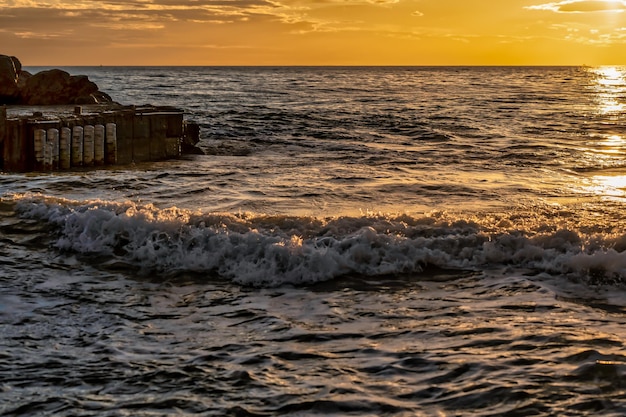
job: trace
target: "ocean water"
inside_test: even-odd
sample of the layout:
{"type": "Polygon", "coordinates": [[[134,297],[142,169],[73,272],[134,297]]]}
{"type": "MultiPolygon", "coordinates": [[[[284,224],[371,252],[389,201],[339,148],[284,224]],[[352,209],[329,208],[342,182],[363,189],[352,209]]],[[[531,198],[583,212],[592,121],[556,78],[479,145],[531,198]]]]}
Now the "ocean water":
{"type": "Polygon", "coordinates": [[[207,155],[189,155],[170,161],[61,173],[0,173],[0,415],[77,416],[501,416],[622,416],[626,412],[626,67],[546,67],[326,68],[66,67],[71,74],[86,74],[119,103],[179,106],[202,127],[200,146],[207,155]]]}

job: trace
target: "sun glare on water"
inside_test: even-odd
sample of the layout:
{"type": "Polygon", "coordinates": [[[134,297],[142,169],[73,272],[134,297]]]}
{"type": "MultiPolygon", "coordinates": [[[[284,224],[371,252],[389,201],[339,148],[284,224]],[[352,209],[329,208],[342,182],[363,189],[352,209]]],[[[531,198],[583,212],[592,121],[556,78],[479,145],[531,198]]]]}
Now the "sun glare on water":
{"type": "Polygon", "coordinates": [[[623,70],[617,67],[600,67],[593,70],[599,77],[597,83],[602,86],[606,86],[619,85],[623,84],[624,73],[623,70]]]}
{"type": "Polygon", "coordinates": [[[598,111],[602,114],[608,114],[621,112],[626,109],[626,105],[623,101],[626,90],[626,72],[624,68],[616,67],[598,67],[591,71],[596,75],[595,86],[598,98],[598,111]]]}
{"type": "Polygon", "coordinates": [[[599,195],[609,199],[622,201],[626,200],[626,175],[597,175],[592,178],[592,184],[587,187],[586,191],[599,195]]]}
{"type": "Polygon", "coordinates": [[[600,134],[587,143],[586,157],[594,164],[593,174],[583,179],[581,184],[583,193],[610,199],[626,200],[626,130],[623,126],[624,112],[626,112],[626,67],[608,66],[590,69],[593,81],[591,87],[595,94],[596,119],[606,128],[606,133],[600,134]]]}

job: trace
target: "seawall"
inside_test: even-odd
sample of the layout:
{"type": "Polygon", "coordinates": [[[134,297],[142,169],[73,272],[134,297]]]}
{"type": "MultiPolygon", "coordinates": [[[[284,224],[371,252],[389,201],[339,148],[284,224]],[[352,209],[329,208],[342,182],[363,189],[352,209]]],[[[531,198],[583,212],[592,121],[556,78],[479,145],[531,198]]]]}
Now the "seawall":
{"type": "Polygon", "coordinates": [[[126,106],[107,104],[79,106],[4,106],[0,107],[0,170],[11,172],[49,171],[88,168],[103,165],[121,165],[142,162],[163,160],[180,156],[183,140],[188,143],[197,143],[199,134],[198,124],[184,120],[184,111],[178,108],[159,106],[126,106]]]}

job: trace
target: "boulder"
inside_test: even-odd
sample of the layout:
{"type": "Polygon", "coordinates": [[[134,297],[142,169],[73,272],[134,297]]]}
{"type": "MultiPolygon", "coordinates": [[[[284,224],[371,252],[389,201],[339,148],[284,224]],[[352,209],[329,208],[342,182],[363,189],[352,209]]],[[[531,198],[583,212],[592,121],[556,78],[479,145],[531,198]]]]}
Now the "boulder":
{"type": "Polygon", "coordinates": [[[20,92],[21,97],[20,102],[26,105],[51,105],[74,104],[90,104],[99,102],[92,95],[96,94],[99,90],[97,85],[89,80],[87,76],[72,76],[65,71],[58,69],[51,69],[53,70],[42,71],[28,78],[20,92]]]}
{"type": "Polygon", "coordinates": [[[12,104],[18,101],[19,97],[18,79],[22,68],[19,60],[15,57],[3,55],[0,55],[0,104],[12,104]]]}
{"type": "Polygon", "coordinates": [[[27,71],[23,70],[19,73],[18,77],[17,84],[18,89],[20,90],[24,88],[26,84],[26,82],[31,76],[32,78],[32,74],[27,71]]]}
{"type": "Polygon", "coordinates": [[[113,103],[112,99],[109,95],[105,93],[100,91],[95,92],[88,95],[82,96],[76,98],[74,104],[98,104],[113,103]]]}
{"type": "Polygon", "coordinates": [[[58,69],[43,71],[33,75],[23,70],[20,61],[15,57],[0,55],[0,104],[45,105],[92,104],[113,103],[111,97],[105,93],[100,91],[97,85],[89,80],[87,76],[81,75],[73,76],[65,71],[58,69]]]}

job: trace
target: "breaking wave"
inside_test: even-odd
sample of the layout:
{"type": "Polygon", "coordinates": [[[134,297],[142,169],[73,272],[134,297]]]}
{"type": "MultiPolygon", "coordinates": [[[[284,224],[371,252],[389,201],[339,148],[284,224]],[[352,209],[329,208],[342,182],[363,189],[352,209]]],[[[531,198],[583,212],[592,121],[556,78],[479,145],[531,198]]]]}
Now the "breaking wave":
{"type": "Polygon", "coordinates": [[[23,218],[45,223],[51,231],[51,245],[59,251],[77,253],[96,260],[101,267],[131,268],[141,275],[166,277],[187,274],[230,280],[239,284],[261,287],[270,287],[288,284],[311,284],[344,276],[380,276],[418,274],[429,268],[475,271],[498,268],[524,269],[531,273],[559,274],[583,279],[591,283],[623,283],[626,277],[626,235],[618,229],[610,231],[555,227],[542,220],[520,219],[514,215],[459,216],[438,212],[422,216],[369,214],[358,217],[332,217],[326,218],[237,214],[210,214],[175,208],[159,208],[153,205],[130,202],[95,201],[81,202],[50,197],[21,195],[12,197],[17,214],[23,218]]]}

